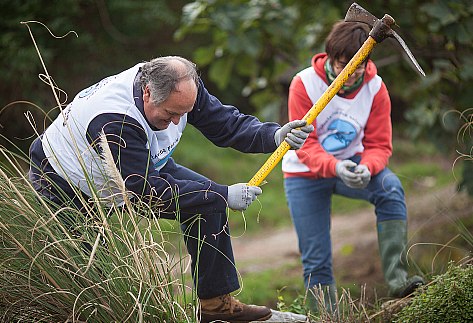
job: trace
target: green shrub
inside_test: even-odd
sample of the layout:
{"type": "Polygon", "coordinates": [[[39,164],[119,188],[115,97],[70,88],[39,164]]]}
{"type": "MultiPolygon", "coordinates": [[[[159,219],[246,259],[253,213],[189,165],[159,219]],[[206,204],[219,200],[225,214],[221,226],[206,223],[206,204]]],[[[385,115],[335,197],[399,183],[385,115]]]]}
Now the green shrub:
{"type": "Polygon", "coordinates": [[[450,263],[447,271],[443,274],[436,277],[433,282],[423,289],[417,292],[410,305],[402,309],[398,314],[394,322],[473,322],[473,265],[470,264],[463,267],[450,263]]]}

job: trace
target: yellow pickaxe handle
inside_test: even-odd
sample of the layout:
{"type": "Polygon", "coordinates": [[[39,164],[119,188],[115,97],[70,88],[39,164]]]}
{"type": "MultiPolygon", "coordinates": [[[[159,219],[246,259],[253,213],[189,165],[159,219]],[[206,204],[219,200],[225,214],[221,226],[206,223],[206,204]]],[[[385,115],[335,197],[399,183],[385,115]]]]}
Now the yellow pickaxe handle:
{"type": "MultiPolygon", "coordinates": [[[[358,51],[317,101],[306,114],[303,119],[307,121],[307,124],[311,124],[326,106],[339,91],[348,79],[369,55],[374,47],[378,43],[370,35],[358,51]]],[[[290,148],[289,144],[287,142],[283,141],[275,151],[274,151],[263,165],[248,183],[251,186],[259,186],[269,174],[282,159],[285,154],[290,148]]]]}

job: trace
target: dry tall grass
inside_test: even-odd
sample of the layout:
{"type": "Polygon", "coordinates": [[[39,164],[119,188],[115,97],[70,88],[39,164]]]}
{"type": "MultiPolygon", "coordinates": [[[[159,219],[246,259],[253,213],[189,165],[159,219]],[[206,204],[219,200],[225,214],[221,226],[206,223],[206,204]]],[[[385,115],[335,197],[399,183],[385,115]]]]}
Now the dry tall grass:
{"type": "Polygon", "coordinates": [[[56,207],[37,194],[26,178],[17,158],[3,149],[2,152],[8,162],[0,168],[0,297],[0,321],[43,322],[114,322],[192,322],[196,321],[196,296],[192,291],[188,291],[182,269],[186,267],[182,257],[170,255],[166,250],[166,240],[160,236],[161,230],[159,221],[154,218],[151,210],[144,206],[108,206],[98,199],[94,200],[86,215],[70,207],[56,207]]]}

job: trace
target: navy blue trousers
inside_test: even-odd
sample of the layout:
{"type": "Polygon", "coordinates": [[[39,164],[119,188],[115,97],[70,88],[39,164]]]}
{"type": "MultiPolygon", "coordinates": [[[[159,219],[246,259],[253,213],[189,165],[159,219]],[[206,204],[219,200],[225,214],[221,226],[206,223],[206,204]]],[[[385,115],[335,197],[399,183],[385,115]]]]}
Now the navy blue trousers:
{"type": "MultiPolygon", "coordinates": [[[[191,265],[192,273],[198,297],[202,299],[206,299],[230,293],[240,288],[234,260],[233,252],[227,218],[226,209],[220,213],[208,214],[178,214],[166,217],[180,222],[181,228],[184,235],[184,240],[192,261],[191,265]]],[[[59,205],[67,204],[83,210],[82,201],[89,200],[86,196],[79,198],[69,184],[57,174],[47,160],[44,154],[32,154],[29,178],[36,190],[48,199],[59,205]]],[[[209,182],[206,177],[176,163],[171,157],[160,172],[171,174],[175,179],[209,182]]],[[[36,140],[32,145],[41,145],[40,140],[36,140]]],[[[43,149],[35,149],[37,153],[43,149]]]]}

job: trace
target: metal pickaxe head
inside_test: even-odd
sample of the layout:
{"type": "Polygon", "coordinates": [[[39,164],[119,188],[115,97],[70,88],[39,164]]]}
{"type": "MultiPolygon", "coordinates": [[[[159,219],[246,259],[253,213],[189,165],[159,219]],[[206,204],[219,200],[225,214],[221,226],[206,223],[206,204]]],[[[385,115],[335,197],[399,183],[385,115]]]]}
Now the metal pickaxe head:
{"type": "Polygon", "coordinates": [[[389,37],[395,38],[397,40],[421,75],[425,76],[425,73],[402,38],[390,27],[395,24],[395,20],[389,15],[385,14],[383,18],[379,19],[366,10],[356,3],[353,3],[350,7],[347,12],[344,20],[347,22],[360,22],[368,24],[372,28],[369,34],[377,43],[381,42],[385,39],[389,37]]]}

